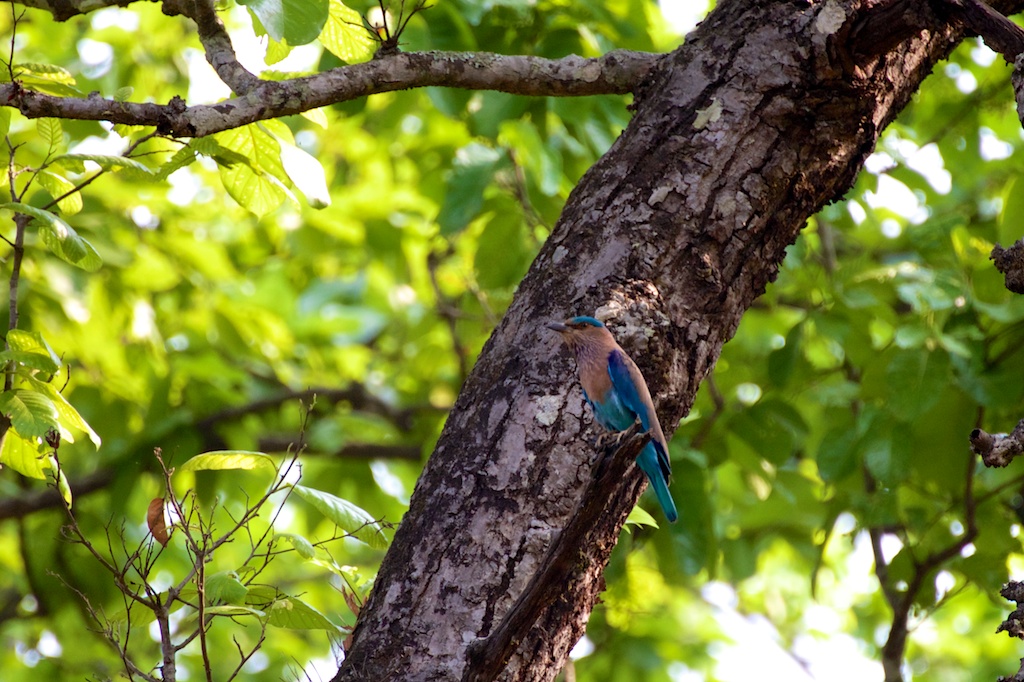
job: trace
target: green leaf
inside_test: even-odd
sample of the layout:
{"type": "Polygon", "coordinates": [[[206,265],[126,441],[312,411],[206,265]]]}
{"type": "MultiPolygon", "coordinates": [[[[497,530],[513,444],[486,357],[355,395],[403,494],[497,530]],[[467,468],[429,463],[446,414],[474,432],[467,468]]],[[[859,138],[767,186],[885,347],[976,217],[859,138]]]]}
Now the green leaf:
{"type": "Polygon", "coordinates": [[[63,132],[60,120],[55,118],[40,118],[36,120],[37,132],[48,147],[47,156],[52,154],[63,145],[63,132]]]}
{"type": "Polygon", "coordinates": [[[57,411],[48,397],[36,391],[24,389],[15,389],[0,393],[0,411],[9,417],[16,431],[25,438],[44,437],[49,431],[58,429],[57,411]]]}
{"type": "Polygon", "coordinates": [[[274,40],[284,41],[293,46],[302,45],[312,42],[321,32],[328,18],[328,0],[240,0],[240,4],[247,6],[256,15],[267,32],[274,40]]]}
{"type": "Polygon", "coordinates": [[[59,358],[40,333],[35,331],[31,332],[19,329],[12,329],[7,332],[6,342],[9,348],[13,351],[18,351],[45,356],[50,360],[52,364],[59,368],[61,363],[59,358]]]}
{"type": "Polygon", "coordinates": [[[950,358],[945,352],[930,352],[924,348],[901,350],[896,352],[887,369],[887,384],[889,391],[887,398],[887,405],[894,414],[904,419],[911,420],[925,412],[937,403],[944,389],[950,384],[950,358]]]}
{"type": "Polygon", "coordinates": [[[74,172],[81,173],[86,171],[85,162],[93,162],[105,171],[116,171],[124,169],[131,169],[150,176],[154,172],[147,166],[133,159],[124,156],[114,155],[80,154],[62,154],[54,158],[53,163],[58,164],[74,172]]]}
{"type": "Polygon", "coordinates": [[[101,446],[101,440],[99,436],[80,414],[64,397],[53,384],[30,377],[29,380],[34,389],[47,396],[52,402],[57,412],[59,419],[64,423],[87,434],[87,435],[97,449],[101,446]]]}
{"type": "Polygon", "coordinates": [[[768,375],[773,384],[781,388],[786,386],[789,382],[801,353],[801,346],[804,323],[799,323],[792,328],[786,336],[784,346],[773,351],[768,358],[768,375]]]}
{"type": "Polygon", "coordinates": [[[1006,184],[1002,193],[1002,208],[997,221],[999,243],[1005,247],[1009,246],[1019,239],[1024,229],[1024,191],[1024,182],[1014,175],[1006,184]]]}
{"type": "Polygon", "coordinates": [[[204,614],[211,616],[224,616],[233,618],[248,615],[263,619],[266,615],[265,612],[240,605],[217,605],[204,608],[204,614]]]}
{"type": "Polygon", "coordinates": [[[275,533],[275,538],[282,538],[288,540],[301,557],[308,560],[315,558],[315,550],[312,544],[305,538],[297,534],[291,533],[275,533]]]}
{"type": "Polygon", "coordinates": [[[328,129],[329,123],[324,108],[318,108],[316,109],[311,109],[300,113],[301,116],[323,129],[328,129]]]}
{"type": "Polygon", "coordinates": [[[788,460],[801,444],[807,433],[808,427],[798,411],[790,404],[778,399],[766,399],[744,410],[731,420],[731,425],[737,435],[762,457],[775,464],[780,464],[788,460]]]}
{"type": "Polygon", "coordinates": [[[102,265],[102,261],[93,246],[79,235],[69,224],[51,212],[18,202],[0,203],[0,208],[31,216],[39,221],[39,231],[44,243],[51,252],[71,264],[90,272],[98,270],[102,265]]]}
{"type": "Polygon", "coordinates": [[[30,62],[14,64],[15,78],[20,79],[27,77],[33,77],[40,80],[49,81],[66,85],[76,85],[75,79],[71,73],[63,67],[50,64],[30,62]]]}
{"type": "Polygon", "coordinates": [[[268,624],[275,627],[306,630],[324,630],[332,632],[338,632],[340,628],[314,607],[295,597],[276,598],[266,610],[268,624]]]}
{"type": "Polygon", "coordinates": [[[364,510],[348,501],[325,492],[300,485],[294,485],[293,489],[296,495],[308,502],[345,532],[374,548],[382,549],[387,547],[387,539],[379,523],[364,510]]]}
{"type": "Polygon", "coordinates": [[[84,93],[78,89],[68,85],[32,75],[26,75],[20,79],[21,85],[27,90],[60,97],[70,97],[79,98],[84,97],[84,93]]]}
{"type": "Polygon", "coordinates": [[[264,60],[268,66],[275,64],[283,60],[289,56],[292,50],[292,46],[275,40],[269,39],[264,60]]]}
{"type": "Polygon", "coordinates": [[[0,138],[6,137],[10,129],[11,117],[11,109],[7,107],[0,107],[0,138]]]}
{"type": "Polygon", "coordinates": [[[278,139],[281,146],[281,161],[285,171],[298,190],[303,193],[311,207],[315,209],[322,209],[330,206],[331,200],[323,167],[319,160],[300,148],[285,141],[278,139]]]}
{"type": "Polygon", "coordinates": [[[490,185],[499,163],[503,158],[499,151],[477,143],[471,143],[457,151],[452,170],[447,177],[445,197],[437,219],[442,236],[451,236],[461,231],[479,214],[484,202],[484,190],[490,185]]]}
{"type": "Polygon", "coordinates": [[[893,487],[906,479],[910,469],[912,440],[907,427],[899,426],[892,429],[881,429],[865,436],[863,456],[865,465],[872,475],[887,487],[893,487]]]}
{"type": "Polygon", "coordinates": [[[213,451],[194,456],[178,468],[179,471],[224,470],[251,470],[264,469],[275,472],[277,471],[277,465],[271,457],[261,452],[234,450],[227,450],[223,451],[213,451]]]}
{"type": "Polygon", "coordinates": [[[835,483],[856,471],[858,462],[857,439],[856,434],[851,430],[844,428],[833,428],[826,433],[818,447],[817,462],[819,474],[825,483],[835,483]]]}
{"type": "Polygon", "coordinates": [[[329,9],[327,21],[320,36],[320,41],[326,49],[342,60],[350,64],[368,60],[372,55],[376,44],[363,26],[362,19],[358,12],[346,6],[339,0],[329,0],[329,9]]]}
{"type": "Polygon", "coordinates": [[[224,187],[237,203],[261,217],[274,210],[287,198],[295,200],[283,183],[288,177],[281,161],[281,151],[279,143],[264,127],[257,124],[252,124],[215,135],[217,143],[227,150],[234,153],[242,162],[226,165],[220,156],[213,157],[218,161],[220,174],[224,187]]]}
{"type": "Polygon", "coordinates": [[[83,201],[80,193],[75,190],[75,185],[64,177],[46,170],[38,171],[36,178],[40,184],[50,195],[54,200],[59,198],[57,205],[64,214],[71,215],[79,212],[83,206],[83,201]]]}
{"type": "Polygon", "coordinates": [[[638,505],[632,509],[625,522],[626,526],[632,525],[643,526],[648,526],[658,528],[658,524],[655,518],[649,513],[638,505]]]}
{"type": "Polygon", "coordinates": [[[240,582],[236,573],[232,571],[223,571],[207,576],[205,584],[205,594],[207,603],[214,604],[221,602],[236,605],[244,604],[248,591],[247,587],[240,582]]]}
{"type": "Polygon", "coordinates": [[[68,508],[72,507],[73,497],[69,482],[63,470],[52,453],[44,455],[42,460],[46,477],[50,484],[56,487],[68,508]]]}
{"type": "Polygon", "coordinates": [[[61,223],[40,226],[40,234],[46,247],[61,259],[86,271],[95,272],[102,266],[102,261],[98,253],[93,246],[65,223],[61,223]]]}
{"type": "Polygon", "coordinates": [[[47,477],[46,472],[49,466],[45,461],[46,449],[36,438],[28,439],[20,435],[12,428],[8,428],[0,443],[0,465],[7,466],[27,477],[43,480],[47,477]]]}
{"type": "Polygon", "coordinates": [[[181,146],[170,159],[158,168],[154,177],[158,180],[165,180],[174,172],[195,162],[197,155],[197,151],[190,145],[181,146]]]}
{"type": "Polygon", "coordinates": [[[58,369],[57,365],[47,356],[35,353],[20,351],[7,350],[0,352],[0,363],[12,362],[28,369],[40,371],[50,374],[55,373],[58,369]]]}
{"type": "Polygon", "coordinates": [[[113,96],[114,101],[123,102],[128,101],[128,100],[134,92],[134,88],[130,86],[119,87],[114,93],[113,96]]]}
{"type": "Polygon", "coordinates": [[[478,281],[481,287],[488,289],[512,287],[518,283],[527,270],[532,259],[533,251],[527,243],[522,213],[510,198],[498,203],[500,208],[487,218],[487,224],[480,237],[474,263],[478,281]]]}

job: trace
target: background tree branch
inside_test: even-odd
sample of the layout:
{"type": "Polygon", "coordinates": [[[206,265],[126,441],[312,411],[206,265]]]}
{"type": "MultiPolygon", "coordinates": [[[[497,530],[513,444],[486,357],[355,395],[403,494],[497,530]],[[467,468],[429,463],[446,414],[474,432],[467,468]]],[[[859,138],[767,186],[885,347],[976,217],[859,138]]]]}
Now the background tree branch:
{"type": "MultiPolygon", "coordinates": [[[[485,53],[450,53],[442,52],[402,53],[286,81],[260,81],[258,85],[240,84],[250,88],[247,95],[211,105],[186,106],[179,98],[167,104],[120,102],[92,94],[87,98],[62,98],[31,91],[14,82],[0,85],[0,105],[16,107],[28,118],[51,117],[80,120],[100,120],[129,125],[155,126],[161,133],[182,137],[200,137],[262,120],[289,115],[374,94],[430,86],[444,86],[472,90],[494,90],[518,95],[571,96],[630,93],[662,56],[615,49],[600,58],[585,59],[574,55],[555,60],[524,56],[508,56],[485,53]]],[[[238,85],[236,73],[226,77],[238,85]]]]}

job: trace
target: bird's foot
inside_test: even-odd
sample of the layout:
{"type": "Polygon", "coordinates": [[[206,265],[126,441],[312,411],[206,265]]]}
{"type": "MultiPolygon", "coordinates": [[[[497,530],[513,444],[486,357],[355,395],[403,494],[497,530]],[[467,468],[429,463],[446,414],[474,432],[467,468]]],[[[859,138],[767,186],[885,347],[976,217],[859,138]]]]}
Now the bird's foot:
{"type": "Polygon", "coordinates": [[[624,432],[605,432],[598,435],[595,441],[595,448],[597,455],[594,467],[594,473],[595,477],[600,478],[614,458],[620,447],[624,439],[624,432]]]}
{"type": "Polygon", "coordinates": [[[613,450],[617,447],[621,434],[617,432],[603,432],[598,434],[595,440],[595,449],[600,450],[613,450]]]}

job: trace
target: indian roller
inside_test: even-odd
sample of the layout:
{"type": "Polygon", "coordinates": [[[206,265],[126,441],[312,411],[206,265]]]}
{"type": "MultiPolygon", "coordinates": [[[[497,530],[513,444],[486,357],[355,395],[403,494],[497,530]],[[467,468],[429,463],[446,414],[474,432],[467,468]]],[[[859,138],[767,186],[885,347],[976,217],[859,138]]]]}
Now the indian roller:
{"type": "Polygon", "coordinates": [[[618,344],[603,323],[593,317],[577,316],[560,323],[548,323],[547,327],[559,333],[563,341],[575,355],[579,377],[586,399],[600,425],[610,431],[620,432],[629,429],[639,417],[643,429],[650,433],[651,439],[637,457],[637,463],[648,479],[669,522],[675,522],[679,516],[668,487],[670,466],[666,441],[645,379],[635,363],[618,344]]]}

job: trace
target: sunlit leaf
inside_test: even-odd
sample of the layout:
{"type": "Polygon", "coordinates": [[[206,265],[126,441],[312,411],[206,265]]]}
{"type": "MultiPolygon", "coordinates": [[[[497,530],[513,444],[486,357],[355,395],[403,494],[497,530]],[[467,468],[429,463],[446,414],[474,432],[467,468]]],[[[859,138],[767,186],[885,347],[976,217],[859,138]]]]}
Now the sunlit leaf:
{"type": "Polygon", "coordinates": [[[363,26],[362,18],[359,13],[343,4],[340,0],[329,0],[329,13],[327,21],[320,36],[320,41],[324,47],[339,58],[350,64],[367,60],[372,56],[375,44],[368,32],[363,26]]]}
{"type": "Polygon", "coordinates": [[[59,465],[56,458],[52,453],[43,457],[44,469],[47,480],[51,486],[55,487],[63,500],[66,506],[70,509],[73,503],[73,496],[69,481],[63,469],[59,465]]]}
{"type": "Polygon", "coordinates": [[[323,108],[318,108],[305,111],[299,115],[308,120],[321,128],[326,130],[329,124],[328,121],[327,116],[323,108]]]}
{"type": "Polygon", "coordinates": [[[51,155],[57,150],[63,146],[63,129],[60,120],[55,118],[40,118],[36,120],[36,128],[39,135],[42,140],[48,147],[47,156],[51,155]]]}
{"type": "Polygon", "coordinates": [[[23,62],[14,65],[15,77],[21,79],[28,77],[34,77],[38,79],[50,81],[67,85],[75,85],[75,78],[68,70],[58,65],[51,64],[23,62]]]}
{"type": "Polygon", "coordinates": [[[60,367],[62,363],[57,355],[39,332],[20,329],[12,329],[7,332],[6,340],[9,350],[45,356],[55,368],[60,367]]]}
{"type": "Polygon", "coordinates": [[[269,35],[276,41],[285,41],[290,45],[303,45],[312,41],[321,33],[328,16],[328,0],[243,0],[239,3],[247,6],[259,18],[260,22],[269,35]]]}
{"type": "Polygon", "coordinates": [[[342,530],[372,547],[380,549],[387,547],[387,539],[380,524],[364,510],[349,501],[319,490],[300,485],[293,485],[294,494],[308,502],[342,530]]]}
{"type": "Polygon", "coordinates": [[[58,415],[61,422],[80,431],[85,432],[97,449],[101,444],[100,437],[78,412],[57,389],[53,384],[30,377],[29,381],[34,389],[47,396],[51,401],[58,415]]]}
{"type": "Polygon", "coordinates": [[[642,508],[639,506],[635,506],[627,517],[626,521],[626,525],[649,526],[654,528],[658,528],[658,524],[654,517],[642,508]]]}
{"type": "Polygon", "coordinates": [[[277,466],[273,459],[264,453],[238,450],[227,450],[225,451],[214,451],[194,456],[179,467],[178,471],[225,470],[256,470],[261,469],[276,472],[277,466]]]}
{"type": "Polygon", "coordinates": [[[206,576],[205,595],[208,603],[214,603],[225,602],[229,604],[238,605],[243,604],[249,589],[240,582],[236,573],[232,571],[223,571],[206,576]]]}
{"type": "Polygon", "coordinates": [[[113,171],[124,169],[131,169],[147,175],[153,175],[152,169],[137,160],[122,156],[90,154],[71,153],[61,155],[53,159],[53,163],[60,165],[74,172],[81,173],[87,169],[86,162],[94,163],[104,170],[113,171]]]}
{"type": "Polygon", "coordinates": [[[242,616],[251,616],[259,618],[263,618],[266,616],[265,612],[240,605],[218,605],[214,606],[209,606],[204,609],[204,614],[211,616],[225,616],[234,618],[242,616]]]}
{"type": "Polygon", "coordinates": [[[0,393],[0,412],[9,417],[17,432],[26,439],[45,436],[49,431],[58,429],[57,412],[51,400],[46,396],[36,391],[24,389],[13,389],[0,393]]]}
{"type": "Polygon", "coordinates": [[[318,159],[295,145],[280,141],[281,147],[281,161],[285,171],[296,187],[305,196],[311,208],[320,209],[330,206],[331,200],[323,167],[318,159]]]}
{"type": "Polygon", "coordinates": [[[339,632],[339,627],[330,621],[326,616],[309,604],[295,597],[284,597],[275,600],[265,611],[268,617],[268,624],[275,627],[306,630],[325,630],[331,632],[339,632]]]}
{"type": "Polygon", "coordinates": [[[41,186],[50,194],[52,198],[57,199],[57,205],[64,214],[71,215],[79,212],[83,205],[81,194],[75,190],[75,185],[64,177],[46,170],[39,172],[36,177],[41,186]]]}
{"type": "Polygon", "coordinates": [[[102,261],[94,247],[84,239],[66,222],[51,212],[18,202],[0,203],[0,208],[31,216],[38,221],[40,234],[44,243],[50,251],[67,262],[88,271],[97,271],[102,265],[102,261]]]}
{"type": "Polygon", "coordinates": [[[295,200],[284,184],[288,177],[281,160],[281,148],[279,143],[265,128],[257,124],[256,123],[215,135],[217,143],[238,155],[244,162],[225,165],[217,156],[221,178],[228,193],[241,205],[260,217],[274,210],[287,198],[295,200]]]}
{"type": "Polygon", "coordinates": [[[312,559],[315,555],[315,550],[312,544],[305,538],[299,535],[292,533],[275,533],[275,538],[283,538],[290,542],[298,554],[305,559],[312,559]]]}
{"type": "Polygon", "coordinates": [[[45,480],[47,475],[48,465],[45,461],[46,448],[38,438],[24,438],[12,428],[8,428],[0,442],[0,465],[9,467],[21,474],[34,479],[45,480]]]}

